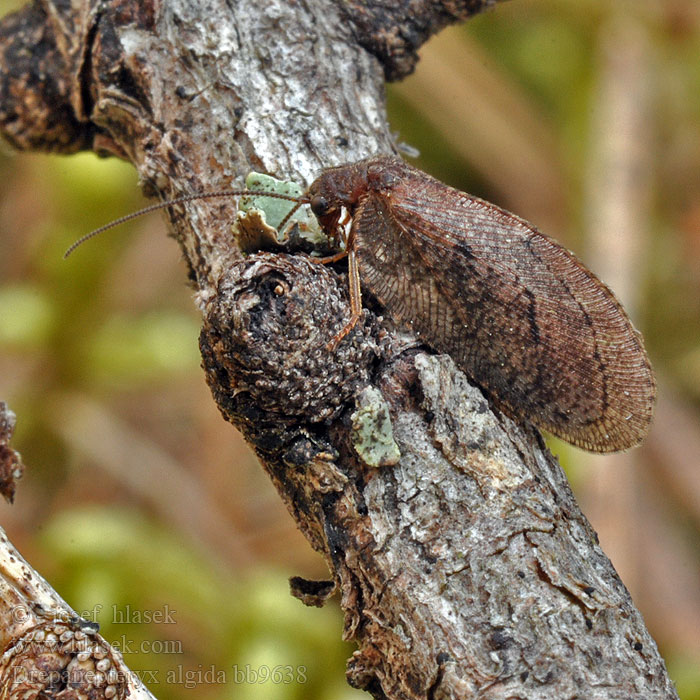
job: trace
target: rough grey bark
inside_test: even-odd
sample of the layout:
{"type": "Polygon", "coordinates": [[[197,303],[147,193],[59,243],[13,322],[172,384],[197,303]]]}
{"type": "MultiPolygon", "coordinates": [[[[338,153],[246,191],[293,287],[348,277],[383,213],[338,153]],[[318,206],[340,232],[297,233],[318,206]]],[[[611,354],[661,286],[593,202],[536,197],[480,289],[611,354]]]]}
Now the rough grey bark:
{"type": "MultiPolygon", "coordinates": [[[[305,256],[263,252],[243,258],[230,237],[232,205],[200,200],[170,212],[171,229],[187,258],[205,320],[200,341],[207,380],[223,415],[245,433],[303,532],[328,561],[345,616],[344,636],[359,645],[348,666],[348,681],[378,698],[676,698],[653,640],[572,496],[564,475],[536,432],[496,414],[447,357],[434,357],[369,309],[352,334],[332,352],[326,346],[348,317],[345,275],[309,262],[305,256]],[[398,464],[389,438],[383,459],[363,446],[363,430],[375,442],[387,434],[387,410],[400,453],[398,464]]],[[[69,152],[87,147],[131,159],[147,191],[169,197],[220,188],[237,182],[250,168],[307,182],[322,168],[394,148],[384,112],[382,79],[400,77],[412,69],[418,44],[449,21],[464,18],[489,2],[344,2],[328,0],[200,3],[186,0],[51,3],[46,0],[5,19],[0,28],[0,130],[14,146],[69,152]]],[[[292,581],[293,593],[309,604],[321,604],[335,588],[331,583],[292,581]]]]}

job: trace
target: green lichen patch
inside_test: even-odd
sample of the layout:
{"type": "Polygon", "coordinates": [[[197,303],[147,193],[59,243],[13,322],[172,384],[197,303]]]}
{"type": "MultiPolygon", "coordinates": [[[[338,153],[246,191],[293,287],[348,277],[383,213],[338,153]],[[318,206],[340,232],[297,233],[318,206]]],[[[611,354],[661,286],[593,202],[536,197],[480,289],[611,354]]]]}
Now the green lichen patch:
{"type": "Polygon", "coordinates": [[[367,387],[358,396],[356,400],[357,409],[351,416],[352,427],[351,438],[354,449],[363,462],[369,466],[374,467],[391,466],[398,462],[401,455],[393,436],[393,431],[388,406],[380,391],[374,387],[367,387]]]}
{"type": "Polygon", "coordinates": [[[267,250],[282,247],[279,239],[277,229],[269,225],[266,220],[266,213],[262,210],[253,208],[247,211],[238,211],[234,225],[234,236],[240,249],[245,253],[252,253],[262,250],[267,250]]]}
{"type": "Polygon", "coordinates": [[[234,234],[241,250],[248,253],[260,250],[279,248],[289,243],[291,247],[298,249],[327,251],[328,243],[315,218],[306,205],[297,208],[280,231],[281,224],[297,204],[295,201],[266,196],[264,192],[288,196],[295,199],[303,195],[303,190],[297,183],[280,180],[265,174],[251,172],[246,179],[246,188],[262,194],[241,197],[234,227],[234,234]]]}
{"type": "MultiPolygon", "coordinates": [[[[264,212],[266,223],[274,229],[278,229],[282,221],[296,205],[296,202],[270,197],[266,197],[262,194],[253,196],[245,196],[240,199],[239,210],[245,212],[256,209],[264,212]]],[[[251,172],[246,178],[245,184],[247,190],[266,192],[298,198],[303,194],[303,190],[297,183],[279,180],[271,176],[255,172],[251,172]]],[[[302,207],[292,216],[291,221],[308,224],[315,223],[315,219],[306,207],[302,207]]]]}

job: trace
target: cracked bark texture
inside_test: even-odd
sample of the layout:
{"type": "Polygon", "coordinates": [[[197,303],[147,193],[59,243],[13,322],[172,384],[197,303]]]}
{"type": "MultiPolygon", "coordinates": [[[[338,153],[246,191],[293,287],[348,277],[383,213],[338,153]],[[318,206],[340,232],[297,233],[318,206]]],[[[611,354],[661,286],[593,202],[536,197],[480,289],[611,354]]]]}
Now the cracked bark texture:
{"type": "MultiPolygon", "coordinates": [[[[344,636],[359,645],[348,666],[348,682],[378,698],[676,698],[653,640],[571,493],[563,473],[535,431],[497,415],[448,358],[433,356],[368,308],[356,330],[331,352],[325,346],[348,318],[346,277],[296,254],[258,253],[244,258],[231,239],[232,204],[201,200],[168,212],[172,233],[183,250],[205,319],[200,340],[206,377],[223,415],[246,435],[302,531],[328,561],[345,616],[344,636]],[[370,385],[381,390],[401,455],[398,464],[376,468],[366,465],[352,446],[356,397],[370,385]]],[[[490,1],[341,2],[329,0],[197,3],[190,0],[43,1],[29,5],[0,23],[0,131],[14,147],[70,153],[85,148],[131,160],[147,193],[170,197],[237,185],[251,168],[308,183],[322,168],[394,149],[384,110],[383,80],[411,72],[419,44],[444,25],[484,8],[490,1]]],[[[329,583],[295,580],[292,592],[309,604],[321,604],[333,591],[329,583]]]]}

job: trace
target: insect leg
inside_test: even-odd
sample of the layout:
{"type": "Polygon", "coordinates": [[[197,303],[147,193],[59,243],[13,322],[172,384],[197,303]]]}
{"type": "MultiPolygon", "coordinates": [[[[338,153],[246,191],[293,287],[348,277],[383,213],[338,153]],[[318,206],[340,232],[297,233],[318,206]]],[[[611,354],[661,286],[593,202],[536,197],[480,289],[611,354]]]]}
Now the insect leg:
{"type": "Polygon", "coordinates": [[[331,256],[323,257],[319,258],[311,257],[310,259],[314,262],[321,264],[328,264],[336,262],[349,255],[347,251],[342,251],[338,253],[331,256]]]}
{"type": "Polygon", "coordinates": [[[339,226],[336,222],[336,235],[340,240],[345,242],[344,250],[333,255],[321,258],[311,258],[315,263],[326,264],[336,262],[347,256],[348,262],[349,291],[351,315],[349,321],[333,339],[328,344],[326,348],[330,351],[334,350],[346,335],[351,332],[362,315],[360,277],[357,259],[353,249],[355,237],[355,227],[351,227],[349,234],[345,237],[344,226],[353,219],[347,211],[343,221],[339,226]]]}
{"type": "Polygon", "coordinates": [[[350,215],[347,211],[343,220],[343,221],[336,225],[336,232],[332,238],[336,238],[345,243],[344,250],[341,251],[331,256],[319,258],[310,258],[315,262],[322,264],[327,264],[336,262],[342,259],[350,253],[355,238],[354,229],[351,229],[347,239],[344,233],[344,227],[352,220],[350,215]]]}
{"type": "Polygon", "coordinates": [[[356,257],[354,252],[351,248],[347,251],[349,267],[349,289],[351,316],[348,322],[334,338],[330,342],[327,347],[328,350],[334,350],[340,342],[355,326],[362,315],[360,279],[359,271],[356,257]]]}

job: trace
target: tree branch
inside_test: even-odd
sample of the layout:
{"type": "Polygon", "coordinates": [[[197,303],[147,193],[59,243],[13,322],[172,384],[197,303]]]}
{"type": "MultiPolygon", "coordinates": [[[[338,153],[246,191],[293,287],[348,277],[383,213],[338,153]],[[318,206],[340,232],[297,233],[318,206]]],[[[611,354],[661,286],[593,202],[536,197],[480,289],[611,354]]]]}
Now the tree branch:
{"type": "MultiPolygon", "coordinates": [[[[522,428],[495,412],[448,358],[432,356],[367,308],[352,335],[331,352],[326,346],[349,317],[346,277],[297,255],[260,252],[244,258],[231,240],[231,208],[202,200],[170,212],[171,228],[187,259],[205,321],[200,340],[207,381],[224,416],[246,435],[304,534],[325,557],[342,596],[346,636],[360,645],[348,666],[349,683],[380,698],[451,698],[676,697],[653,640],[572,496],[563,474],[534,429],[522,428]],[[363,432],[387,447],[379,456],[363,448],[363,432]],[[387,424],[388,415],[400,456],[398,464],[387,424]]],[[[489,2],[350,3],[327,0],[209,3],[206,12],[193,1],[112,2],[32,5],[0,25],[0,129],[16,147],[69,151],[89,147],[129,158],[147,191],[169,197],[227,187],[252,168],[308,183],[322,168],[394,149],[384,110],[382,78],[404,76],[414,65],[417,46],[447,22],[465,18],[489,2]],[[41,46],[36,60],[28,47],[41,46]]],[[[306,602],[319,605],[333,589],[327,584],[295,580],[292,591],[306,602]]]]}
{"type": "MultiPolygon", "coordinates": [[[[21,556],[0,527],[0,647],[3,653],[0,659],[0,696],[9,700],[28,697],[43,697],[64,700],[86,698],[123,700],[126,696],[136,700],[154,700],[152,696],[134,673],[125,665],[122,655],[98,634],[99,625],[78,615],[21,556]]],[[[19,478],[24,468],[19,456],[9,445],[14,429],[15,417],[4,402],[0,402],[0,456],[4,474],[10,474],[11,487],[7,486],[8,480],[4,478],[3,494],[9,501],[14,494],[15,480],[19,478]]]]}

